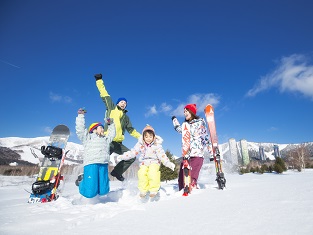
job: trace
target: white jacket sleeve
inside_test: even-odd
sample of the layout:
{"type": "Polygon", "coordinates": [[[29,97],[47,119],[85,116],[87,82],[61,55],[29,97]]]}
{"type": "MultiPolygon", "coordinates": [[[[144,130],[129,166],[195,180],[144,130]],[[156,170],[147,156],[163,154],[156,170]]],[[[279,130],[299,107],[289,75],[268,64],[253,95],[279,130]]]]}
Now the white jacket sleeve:
{"type": "Polygon", "coordinates": [[[82,142],[83,143],[85,142],[87,134],[88,134],[88,130],[86,128],[85,123],[85,119],[84,114],[78,114],[78,116],[76,118],[76,132],[77,136],[82,142]]]}
{"type": "Polygon", "coordinates": [[[119,155],[118,159],[121,160],[128,160],[134,158],[142,152],[142,146],[139,140],[134,147],[130,150],[124,153],[122,154],[124,155],[119,155]]]}
{"type": "Polygon", "coordinates": [[[175,164],[170,161],[165,152],[162,146],[160,145],[159,145],[157,150],[156,151],[158,158],[162,163],[165,166],[169,168],[174,171],[175,165],[175,164]]]}
{"type": "Polygon", "coordinates": [[[115,123],[113,122],[112,124],[108,125],[108,133],[107,135],[108,141],[110,144],[113,140],[116,134],[116,132],[115,123]]]}

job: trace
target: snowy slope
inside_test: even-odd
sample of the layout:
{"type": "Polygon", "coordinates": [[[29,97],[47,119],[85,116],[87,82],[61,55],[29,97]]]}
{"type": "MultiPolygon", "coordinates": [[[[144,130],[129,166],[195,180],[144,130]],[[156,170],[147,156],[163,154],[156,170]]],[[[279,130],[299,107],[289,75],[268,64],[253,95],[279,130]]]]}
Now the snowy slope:
{"type": "Polygon", "coordinates": [[[117,235],[134,234],[138,235],[145,234],[223,234],[240,235],[245,234],[262,235],[266,234],[285,235],[299,234],[304,235],[312,234],[313,228],[313,206],[312,202],[313,192],[313,170],[306,170],[302,172],[287,171],[281,175],[275,174],[227,174],[227,188],[222,191],[216,188],[213,164],[210,169],[202,170],[199,180],[201,189],[195,190],[189,197],[181,197],[182,192],[177,192],[177,181],[162,182],[161,197],[158,202],[141,203],[138,199],[137,180],[133,178],[124,183],[117,181],[111,181],[111,191],[108,195],[91,199],[82,198],[78,193],[78,189],[74,184],[74,180],[70,175],[66,177],[67,181],[60,198],[55,202],[43,204],[27,204],[28,194],[24,189],[29,190],[34,179],[26,177],[18,177],[0,176],[0,206],[1,210],[0,219],[0,234],[10,235],[65,234],[81,235],[90,234],[112,234],[117,235]],[[186,219],[184,224],[181,222],[186,219]]]}
{"type": "MultiPolygon", "coordinates": [[[[9,137],[5,138],[0,138],[0,146],[9,148],[17,152],[21,156],[21,160],[24,160],[36,164],[38,164],[43,157],[40,150],[43,145],[47,145],[49,141],[49,137],[24,138],[16,137],[9,137]]],[[[66,151],[70,150],[67,155],[67,159],[71,159],[75,161],[80,160],[82,155],[83,147],[82,145],[70,142],[69,141],[66,147],[66,151]]],[[[66,159],[65,164],[74,164],[75,162],[67,160],[66,159]]]]}

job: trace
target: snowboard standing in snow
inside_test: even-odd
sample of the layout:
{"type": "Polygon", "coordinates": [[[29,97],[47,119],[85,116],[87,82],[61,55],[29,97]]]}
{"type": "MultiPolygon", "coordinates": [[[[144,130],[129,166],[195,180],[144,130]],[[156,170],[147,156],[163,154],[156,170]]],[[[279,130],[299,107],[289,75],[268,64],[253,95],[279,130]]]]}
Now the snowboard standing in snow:
{"type": "Polygon", "coordinates": [[[178,128],[181,128],[182,138],[182,152],[183,162],[182,166],[183,172],[183,177],[184,189],[183,196],[188,196],[188,195],[191,191],[191,176],[190,174],[191,168],[189,160],[187,152],[188,153],[190,149],[190,126],[185,122],[184,122],[181,127],[175,115],[172,119],[175,130],[178,128]]]}
{"type": "Polygon", "coordinates": [[[226,188],[226,180],[224,176],[224,174],[222,170],[222,163],[220,158],[220,154],[218,146],[218,140],[217,136],[216,129],[214,114],[214,109],[212,105],[208,104],[205,108],[204,110],[206,118],[208,124],[208,128],[210,133],[210,139],[211,139],[213,155],[215,164],[216,174],[217,177],[216,180],[218,184],[219,189],[224,189],[225,186],[226,188]]]}
{"type": "Polygon", "coordinates": [[[65,149],[70,133],[69,128],[64,125],[59,125],[54,128],[50,137],[48,145],[41,147],[41,152],[44,156],[38,175],[36,181],[32,185],[32,191],[29,198],[28,203],[49,202],[57,199],[58,197],[57,190],[63,177],[60,172],[66,155],[65,149]]]}

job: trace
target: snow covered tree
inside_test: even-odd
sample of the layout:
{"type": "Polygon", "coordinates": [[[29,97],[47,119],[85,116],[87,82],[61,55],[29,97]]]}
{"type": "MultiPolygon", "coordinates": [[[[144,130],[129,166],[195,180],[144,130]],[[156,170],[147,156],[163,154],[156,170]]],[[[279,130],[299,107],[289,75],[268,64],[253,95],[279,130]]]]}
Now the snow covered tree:
{"type": "Polygon", "coordinates": [[[303,143],[288,151],[286,159],[288,163],[292,166],[292,168],[296,169],[299,171],[301,171],[306,168],[307,164],[309,164],[310,160],[310,154],[309,147],[307,144],[303,143]]]}
{"type": "Polygon", "coordinates": [[[301,170],[306,168],[306,163],[310,162],[309,161],[309,152],[307,148],[305,143],[303,143],[296,147],[295,152],[296,150],[296,157],[298,165],[298,170],[301,171],[301,170]]]}

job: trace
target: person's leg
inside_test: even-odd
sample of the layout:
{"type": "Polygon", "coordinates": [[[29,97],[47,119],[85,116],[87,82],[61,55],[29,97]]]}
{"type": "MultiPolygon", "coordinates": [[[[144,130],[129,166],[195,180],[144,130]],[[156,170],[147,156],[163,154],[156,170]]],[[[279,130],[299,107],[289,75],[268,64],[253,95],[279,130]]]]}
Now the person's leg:
{"type": "Polygon", "coordinates": [[[191,172],[191,183],[193,187],[196,187],[200,171],[202,167],[204,159],[201,157],[192,157],[190,158],[191,172]]]}
{"type": "Polygon", "coordinates": [[[114,171],[115,171],[120,175],[122,175],[131,165],[136,159],[137,158],[131,158],[133,159],[125,160],[124,160],[120,162],[114,167],[114,171]]]}
{"type": "Polygon", "coordinates": [[[95,197],[98,193],[98,168],[97,164],[92,164],[84,166],[84,177],[82,181],[80,182],[79,186],[79,190],[80,194],[87,198],[91,198],[95,197]]]}
{"type": "Polygon", "coordinates": [[[158,192],[160,188],[161,183],[160,180],[160,166],[157,164],[151,164],[150,166],[149,164],[148,175],[148,179],[149,181],[148,188],[150,192],[150,197],[154,197],[158,192]]]}
{"type": "Polygon", "coordinates": [[[148,183],[149,185],[148,178],[148,167],[144,165],[141,165],[138,171],[138,188],[140,192],[140,196],[143,197],[145,196],[148,190],[148,183]]]}
{"type": "MultiPolygon", "coordinates": [[[[122,175],[131,165],[136,159],[137,158],[132,158],[132,159],[124,161],[124,160],[119,162],[114,168],[111,173],[111,175],[117,178],[118,180],[123,181],[124,179],[124,177],[122,175]]],[[[113,144],[112,152],[114,152],[120,155],[121,155],[125,152],[129,151],[129,149],[121,143],[117,142],[112,142],[113,144]]],[[[111,150],[110,151],[111,153],[111,150]]]]}
{"type": "MultiPolygon", "coordinates": [[[[123,181],[124,179],[124,177],[122,175],[122,161],[115,166],[111,172],[111,174],[112,176],[117,178],[118,180],[123,181]]],[[[110,145],[110,154],[115,153],[121,155],[123,154],[121,146],[121,143],[113,141],[112,141],[110,145]]]]}
{"type": "Polygon", "coordinates": [[[110,184],[108,174],[108,164],[99,164],[99,195],[106,195],[110,190],[110,184]]]}

